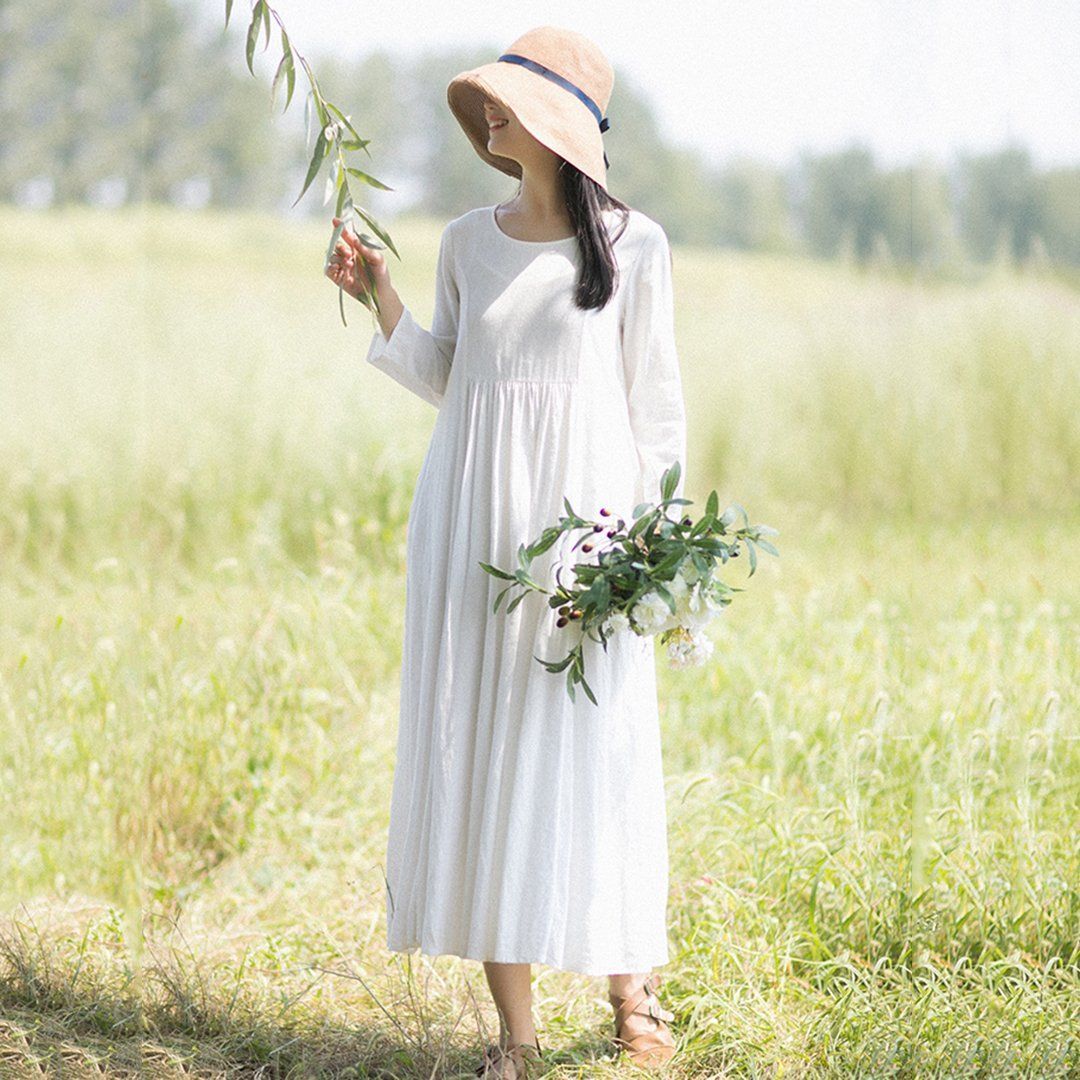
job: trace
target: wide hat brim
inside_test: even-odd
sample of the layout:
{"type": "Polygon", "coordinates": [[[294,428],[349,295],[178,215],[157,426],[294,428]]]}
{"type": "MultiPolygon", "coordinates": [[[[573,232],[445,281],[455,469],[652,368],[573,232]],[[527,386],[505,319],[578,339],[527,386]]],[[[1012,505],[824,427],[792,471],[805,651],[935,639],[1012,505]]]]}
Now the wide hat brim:
{"type": "Polygon", "coordinates": [[[596,117],[587,105],[571,91],[518,64],[496,61],[459,73],[447,86],[447,103],[479,155],[492,166],[518,179],[522,174],[521,165],[512,159],[493,154],[488,148],[489,134],[484,109],[485,100],[490,99],[512,111],[525,129],[542,144],[562,157],[607,190],[607,169],[604,159],[603,137],[596,117]]]}

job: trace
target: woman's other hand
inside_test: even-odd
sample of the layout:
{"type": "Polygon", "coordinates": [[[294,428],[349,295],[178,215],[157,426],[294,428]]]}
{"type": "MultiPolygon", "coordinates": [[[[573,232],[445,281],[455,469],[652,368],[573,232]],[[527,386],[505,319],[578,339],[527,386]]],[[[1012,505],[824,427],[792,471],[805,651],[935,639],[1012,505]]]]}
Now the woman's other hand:
{"type": "MultiPolygon", "coordinates": [[[[384,254],[378,249],[363,245],[347,225],[343,230],[325,269],[326,276],[357,300],[361,300],[372,291],[381,292],[384,284],[389,284],[389,272],[384,254]]],[[[335,216],[332,220],[335,227],[341,222],[335,216]]]]}

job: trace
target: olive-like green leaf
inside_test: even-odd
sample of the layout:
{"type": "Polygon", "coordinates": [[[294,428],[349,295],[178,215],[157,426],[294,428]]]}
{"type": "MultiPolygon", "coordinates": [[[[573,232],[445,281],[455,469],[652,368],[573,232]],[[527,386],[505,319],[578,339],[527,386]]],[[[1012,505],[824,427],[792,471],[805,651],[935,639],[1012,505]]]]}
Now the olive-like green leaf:
{"type": "Polygon", "coordinates": [[[592,690],[584,676],[582,673],[581,678],[581,683],[584,690],[589,699],[596,705],[598,704],[597,700],[592,690]]]}
{"type": "Polygon", "coordinates": [[[233,3],[233,0],[225,0],[225,26],[228,27],[233,3]]]}
{"type": "Polygon", "coordinates": [[[655,567],[653,572],[662,577],[667,577],[670,573],[674,573],[685,558],[686,553],[682,550],[677,549],[663,558],[659,564],[655,567]]]}
{"type": "Polygon", "coordinates": [[[677,459],[664,473],[661,479],[661,496],[664,500],[671,498],[675,491],[681,474],[681,464],[677,459]]]}
{"type": "Polygon", "coordinates": [[[569,654],[561,661],[554,662],[546,661],[534,654],[534,658],[543,664],[550,673],[557,673],[566,669],[573,659],[573,655],[569,654]]]}
{"type": "Polygon", "coordinates": [[[501,579],[515,581],[514,575],[508,573],[490,564],[480,561],[479,564],[485,571],[492,575],[501,579]]]}
{"type": "Polygon", "coordinates": [[[550,549],[558,539],[561,534],[561,530],[552,528],[544,531],[539,539],[527,549],[529,557],[532,558],[550,549]]]}

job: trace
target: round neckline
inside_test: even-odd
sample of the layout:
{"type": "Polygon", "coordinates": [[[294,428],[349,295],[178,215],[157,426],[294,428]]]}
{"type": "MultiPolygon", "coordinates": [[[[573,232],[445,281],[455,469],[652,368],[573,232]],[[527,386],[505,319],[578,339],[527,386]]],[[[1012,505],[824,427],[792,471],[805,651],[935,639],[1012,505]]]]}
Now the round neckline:
{"type": "Polygon", "coordinates": [[[498,235],[511,243],[532,247],[538,247],[564,244],[576,241],[576,234],[567,237],[548,240],[526,240],[513,237],[503,231],[497,221],[496,211],[498,204],[494,204],[489,207],[488,217],[492,227],[498,235]]]}

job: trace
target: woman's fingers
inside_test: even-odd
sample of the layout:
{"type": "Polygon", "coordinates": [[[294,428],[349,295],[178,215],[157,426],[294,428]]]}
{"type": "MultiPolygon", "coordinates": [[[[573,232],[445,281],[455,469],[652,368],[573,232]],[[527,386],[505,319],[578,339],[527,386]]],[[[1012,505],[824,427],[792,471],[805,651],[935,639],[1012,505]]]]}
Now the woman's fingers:
{"type": "MultiPolygon", "coordinates": [[[[357,239],[347,226],[342,229],[341,238],[338,242],[340,246],[344,242],[350,248],[356,250],[360,250],[360,246],[357,239]]],[[[335,217],[331,219],[335,226],[339,224],[341,219],[335,217]]]]}
{"type": "MultiPolygon", "coordinates": [[[[377,256],[378,250],[364,245],[347,225],[342,231],[339,243],[346,242],[351,253],[359,254],[363,260],[372,261],[373,256],[377,256]]],[[[335,218],[331,219],[336,227],[341,219],[335,218]]]]}

